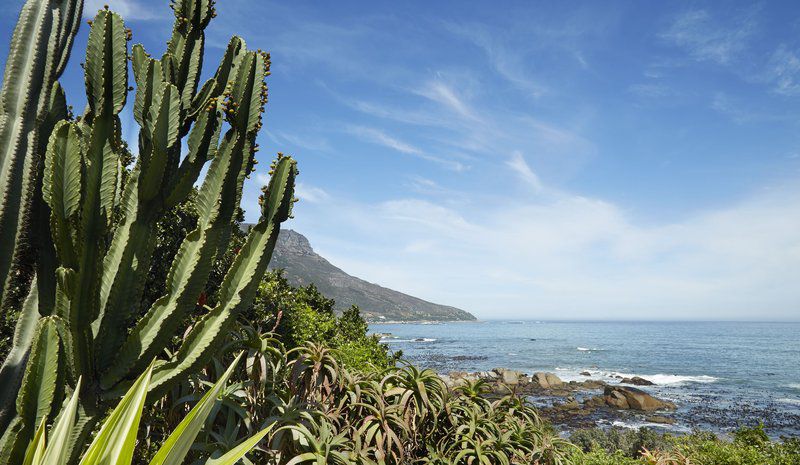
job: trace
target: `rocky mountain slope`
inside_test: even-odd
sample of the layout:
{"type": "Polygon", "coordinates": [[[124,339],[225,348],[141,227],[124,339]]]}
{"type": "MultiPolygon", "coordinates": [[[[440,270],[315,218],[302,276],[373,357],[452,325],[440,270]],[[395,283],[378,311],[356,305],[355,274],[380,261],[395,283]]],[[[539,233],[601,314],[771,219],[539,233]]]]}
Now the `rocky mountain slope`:
{"type": "Polygon", "coordinates": [[[371,283],[348,274],[314,252],[307,238],[292,230],[282,230],[270,264],[271,269],[281,268],[285,270],[287,278],[292,285],[302,285],[315,284],[323,294],[336,300],[336,310],[341,311],[355,304],[360,308],[363,316],[370,321],[448,321],[475,320],[474,316],[467,312],[454,307],[436,304],[390,289],[371,283]]]}

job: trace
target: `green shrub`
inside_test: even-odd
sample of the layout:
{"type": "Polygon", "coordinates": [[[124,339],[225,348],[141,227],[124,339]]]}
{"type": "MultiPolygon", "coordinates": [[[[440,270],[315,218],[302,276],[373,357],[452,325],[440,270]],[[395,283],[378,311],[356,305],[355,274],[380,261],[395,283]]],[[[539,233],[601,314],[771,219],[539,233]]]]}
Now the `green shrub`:
{"type": "Polygon", "coordinates": [[[570,440],[585,452],[604,451],[610,454],[620,453],[624,456],[634,458],[639,457],[643,448],[650,450],[670,449],[672,443],[670,435],[662,435],[649,428],[630,429],[613,427],[607,430],[597,428],[577,430],[570,435],[570,440]]]}
{"type": "Polygon", "coordinates": [[[675,436],[668,434],[659,434],[651,430],[623,430],[616,428],[605,430],[598,429],[580,430],[573,433],[569,438],[582,450],[571,458],[572,463],[579,465],[632,464],[685,465],[688,458],[690,465],[800,465],[800,439],[785,439],[781,441],[771,441],[763,429],[763,425],[750,428],[742,428],[733,433],[733,441],[718,438],[714,433],[698,431],[689,435],[675,436]],[[649,456],[641,456],[644,449],[650,452],[649,456]]]}
{"type": "Polygon", "coordinates": [[[576,465],[640,465],[643,463],[641,460],[632,458],[619,451],[611,453],[607,452],[604,450],[597,450],[589,452],[583,452],[577,453],[570,457],[570,462],[576,465]]]}
{"type": "Polygon", "coordinates": [[[733,436],[734,442],[744,445],[758,447],[770,442],[770,438],[764,430],[764,425],[760,422],[757,426],[751,427],[743,427],[734,432],[733,436]]]}
{"type": "Polygon", "coordinates": [[[281,270],[276,270],[268,273],[262,281],[258,293],[251,310],[243,315],[243,321],[262,326],[262,330],[267,330],[269,325],[275,325],[275,332],[286,347],[290,349],[308,344],[319,344],[335,350],[338,361],[351,369],[360,370],[375,368],[380,369],[393,365],[397,358],[390,353],[385,345],[380,343],[377,337],[368,335],[368,326],[356,305],[345,311],[338,317],[334,311],[335,301],[324,296],[313,284],[297,288],[291,286],[281,270]]]}

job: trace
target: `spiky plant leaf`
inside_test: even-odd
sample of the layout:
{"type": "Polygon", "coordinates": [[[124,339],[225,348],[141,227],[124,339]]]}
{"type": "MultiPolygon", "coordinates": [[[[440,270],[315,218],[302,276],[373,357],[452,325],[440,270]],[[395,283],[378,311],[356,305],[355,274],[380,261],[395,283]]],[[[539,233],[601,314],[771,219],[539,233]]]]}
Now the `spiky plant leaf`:
{"type": "Polygon", "coordinates": [[[22,465],[42,465],[46,444],[46,432],[45,427],[47,422],[43,419],[37,429],[32,441],[29,445],[26,451],[24,460],[22,465]]]}
{"type": "Polygon", "coordinates": [[[50,437],[47,443],[46,449],[38,465],[67,465],[69,456],[69,452],[70,442],[78,409],[78,402],[82,379],[78,379],[75,389],[66,406],[61,412],[50,433],[50,437]]]}
{"type": "Polygon", "coordinates": [[[149,465],[169,465],[181,463],[194,443],[197,436],[203,427],[217,400],[219,394],[225,386],[241,358],[243,354],[239,354],[225,372],[172,432],[151,461],[149,465]]]}
{"type": "Polygon", "coordinates": [[[133,456],[137,433],[151,377],[153,365],[148,368],[137,380],[103,424],[100,430],[81,460],[80,465],[130,465],[133,456]]]}
{"type": "Polygon", "coordinates": [[[241,443],[222,456],[216,459],[210,459],[205,462],[205,465],[235,465],[251,450],[270,432],[274,425],[273,424],[257,433],[241,443]]]}

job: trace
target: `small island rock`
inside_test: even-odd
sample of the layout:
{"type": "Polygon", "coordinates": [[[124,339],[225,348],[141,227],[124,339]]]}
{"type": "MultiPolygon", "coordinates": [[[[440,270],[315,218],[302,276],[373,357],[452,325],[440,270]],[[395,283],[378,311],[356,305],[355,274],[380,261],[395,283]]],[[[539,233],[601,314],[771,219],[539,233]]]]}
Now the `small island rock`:
{"type": "Polygon", "coordinates": [[[604,399],[607,405],[620,409],[627,409],[643,411],[670,410],[674,409],[675,405],[669,402],[663,401],[656,398],[639,389],[621,386],[607,386],[604,391],[604,399]]]}
{"type": "Polygon", "coordinates": [[[557,388],[563,386],[563,381],[559,377],[552,373],[538,372],[533,375],[532,379],[534,383],[538,384],[541,388],[546,389],[552,389],[557,388]]]}
{"type": "Polygon", "coordinates": [[[619,383],[628,384],[642,386],[650,386],[655,385],[655,383],[646,379],[636,376],[629,378],[623,378],[619,383]]]}
{"type": "MultiPolygon", "coordinates": [[[[521,383],[526,377],[524,373],[514,370],[507,369],[501,368],[495,368],[493,372],[501,383],[508,385],[517,385],[521,383]]],[[[487,375],[484,379],[492,377],[488,372],[487,375]]]]}

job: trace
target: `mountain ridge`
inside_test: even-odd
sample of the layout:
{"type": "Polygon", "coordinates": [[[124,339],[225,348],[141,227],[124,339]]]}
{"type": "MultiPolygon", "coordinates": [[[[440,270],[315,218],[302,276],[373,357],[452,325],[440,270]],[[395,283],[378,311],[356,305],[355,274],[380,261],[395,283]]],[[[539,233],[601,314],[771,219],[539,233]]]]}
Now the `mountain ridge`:
{"type": "Polygon", "coordinates": [[[269,268],[285,270],[285,275],[290,284],[297,286],[313,284],[326,296],[335,300],[336,310],[340,312],[355,304],[359,307],[363,316],[370,322],[452,321],[472,321],[476,319],[471,313],[451,306],[438,304],[394,290],[385,287],[348,274],[315,252],[307,238],[301,234],[291,229],[283,229],[280,233],[269,268]]]}

